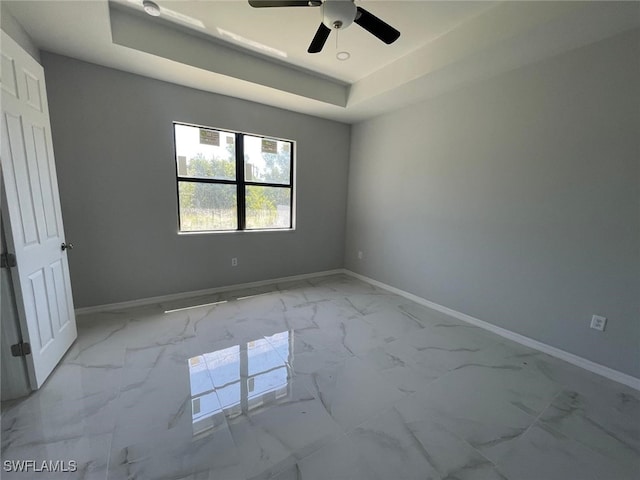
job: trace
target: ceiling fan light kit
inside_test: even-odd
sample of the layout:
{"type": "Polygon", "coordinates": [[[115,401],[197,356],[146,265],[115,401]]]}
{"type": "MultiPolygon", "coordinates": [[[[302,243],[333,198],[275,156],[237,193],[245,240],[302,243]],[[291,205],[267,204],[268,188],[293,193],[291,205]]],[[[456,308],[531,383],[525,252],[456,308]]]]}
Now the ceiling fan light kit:
{"type": "Polygon", "coordinates": [[[308,49],[308,53],[317,53],[321,51],[332,30],[338,30],[346,28],[355,23],[385,43],[390,45],[399,38],[400,32],[363,8],[355,5],[353,0],[249,0],[249,4],[255,8],[284,7],[322,7],[322,18],[319,26],[308,49]]]}
{"type": "Polygon", "coordinates": [[[328,0],[324,2],[322,10],[322,23],[326,26],[332,29],[337,29],[346,28],[353,23],[356,17],[357,10],[355,4],[351,1],[339,0],[328,0]]]}
{"type": "Polygon", "coordinates": [[[161,13],[160,8],[156,3],[151,0],[144,0],[142,3],[144,9],[146,13],[152,16],[160,16],[161,13]]]}

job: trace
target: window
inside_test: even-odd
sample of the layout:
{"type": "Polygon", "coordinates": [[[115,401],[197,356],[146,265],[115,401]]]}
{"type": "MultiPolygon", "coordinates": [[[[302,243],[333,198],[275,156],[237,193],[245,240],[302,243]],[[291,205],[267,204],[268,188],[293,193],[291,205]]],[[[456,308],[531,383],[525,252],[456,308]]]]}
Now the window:
{"type": "Polygon", "coordinates": [[[174,123],[174,130],[179,216],[179,231],[186,232],[227,231],[273,229],[293,229],[293,142],[289,141],[178,123],[174,123]]]}

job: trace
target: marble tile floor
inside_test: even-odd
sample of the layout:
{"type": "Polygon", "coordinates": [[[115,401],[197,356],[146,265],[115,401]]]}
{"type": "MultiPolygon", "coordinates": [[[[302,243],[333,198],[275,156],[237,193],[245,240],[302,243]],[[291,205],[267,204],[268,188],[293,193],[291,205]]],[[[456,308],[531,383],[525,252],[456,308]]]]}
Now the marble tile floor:
{"type": "Polygon", "coordinates": [[[333,276],[79,317],[79,337],[42,389],[25,399],[2,406],[2,478],[245,480],[253,479],[356,480],[434,479],[628,480],[640,478],[640,393],[344,275],[333,276]],[[76,462],[77,471],[35,474],[6,472],[6,462],[22,460],[76,462]]]}

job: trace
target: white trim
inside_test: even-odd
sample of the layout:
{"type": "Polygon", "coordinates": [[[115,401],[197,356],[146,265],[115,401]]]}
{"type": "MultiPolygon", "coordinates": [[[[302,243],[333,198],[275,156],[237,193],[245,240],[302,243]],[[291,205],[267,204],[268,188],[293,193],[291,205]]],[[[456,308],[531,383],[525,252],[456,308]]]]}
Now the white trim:
{"type": "Polygon", "coordinates": [[[219,287],[195,291],[177,293],[152,297],[129,301],[78,308],[74,310],[77,315],[106,312],[128,308],[144,306],[165,302],[173,301],[198,296],[230,291],[239,289],[256,287],[285,282],[294,281],[337,274],[345,273],[344,269],[335,269],[326,271],[283,277],[278,278],[219,287]]]}
{"type": "Polygon", "coordinates": [[[344,273],[370,284],[384,289],[422,305],[446,314],[455,318],[492,332],[505,338],[555,357],[592,372],[640,391],[640,379],[594,362],[584,358],[511,331],[449,308],[435,303],[418,296],[357,273],[344,269],[344,273]]]}

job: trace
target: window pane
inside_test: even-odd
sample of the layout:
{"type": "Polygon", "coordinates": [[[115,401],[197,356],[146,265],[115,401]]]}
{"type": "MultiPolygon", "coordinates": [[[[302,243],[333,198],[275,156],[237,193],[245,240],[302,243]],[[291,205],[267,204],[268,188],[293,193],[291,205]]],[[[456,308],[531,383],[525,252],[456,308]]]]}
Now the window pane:
{"type": "Polygon", "coordinates": [[[183,177],[235,180],[236,176],[235,159],[235,135],[227,132],[184,125],[175,124],[176,161],[177,161],[178,176],[183,177]]]}
{"type": "Polygon", "coordinates": [[[290,341],[292,341],[291,332],[287,331],[283,332],[280,332],[265,338],[278,353],[280,357],[290,362],[290,354],[289,349],[290,341]]]}
{"type": "Polygon", "coordinates": [[[291,208],[291,188],[254,186],[248,185],[246,188],[246,229],[276,228],[290,228],[291,224],[290,216],[291,208]]]}
{"type": "Polygon", "coordinates": [[[288,372],[285,365],[280,368],[274,369],[268,372],[251,377],[248,380],[248,394],[249,398],[254,398],[269,392],[273,392],[275,390],[288,384],[288,372]]]}
{"type": "Polygon", "coordinates": [[[248,342],[248,375],[252,376],[272,369],[279,366],[284,366],[285,362],[267,340],[264,339],[248,342]]]}
{"type": "Polygon", "coordinates": [[[269,139],[245,135],[244,140],[245,180],[251,182],[259,182],[283,184],[290,185],[291,160],[291,143],[283,141],[269,139]]]}
{"type": "Polygon", "coordinates": [[[237,189],[235,185],[189,182],[179,182],[180,231],[237,230],[237,189]]]}

